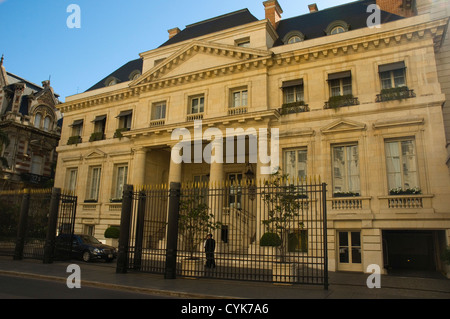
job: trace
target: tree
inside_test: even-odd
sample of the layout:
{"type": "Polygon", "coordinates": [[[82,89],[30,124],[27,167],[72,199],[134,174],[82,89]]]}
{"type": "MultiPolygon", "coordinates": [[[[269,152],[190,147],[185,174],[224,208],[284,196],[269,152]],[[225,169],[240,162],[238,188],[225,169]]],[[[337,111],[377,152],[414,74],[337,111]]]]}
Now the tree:
{"type": "Polygon", "coordinates": [[[214,215],[209,213],[208,205],[204,203],[203,196],[197,195],[193,195],[192,197],[180,202],[179,229],[181,235],[182,235],[185,242],[185,248],[189,253],[190,259],[194,259],[194,254],[198,246],[205,240],[205,236],[213,230],[220,228],[221,224],[220,222],[214,222],[214,215]]]}
{"type": "MultiPolygon", "coordinates": [[[[261,222],[267,227],[267,232],[278,236],[277,245],[280,255],[280,261],[285,262],[285,256],[288,244],[288,231],[293,228],[297,218],[300,214],[302,204],[300,199],[305,198],[305,195],[302,187],[288,182],[288,175],[280,175],[279,170],[273,174],[271,181],[266,181],[262,195],[263,200],[266,205],[268,218],[261,222]]],[[[298,221],[298,227],[302,229],[304,225],[302,221],[298,221]]]]}

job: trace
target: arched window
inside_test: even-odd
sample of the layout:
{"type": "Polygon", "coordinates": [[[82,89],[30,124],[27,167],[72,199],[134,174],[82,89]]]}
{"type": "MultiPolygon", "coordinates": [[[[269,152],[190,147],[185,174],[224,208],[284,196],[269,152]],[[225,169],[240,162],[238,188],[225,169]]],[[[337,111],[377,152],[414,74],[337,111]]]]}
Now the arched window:
{"type": "Polygon", "coordinates": [[[327,35],[332,35],[341,33],[349,31],[350,27],[349,24],[344,21],[340,20],[338,20],[329,24],[325,31],[327,35]]]}
{"type": "Polygon", "coordinates": [[[290,37],[288,41],[288,45],[289,44],[300,42],[302,41],[300,37],[295,35],[291,37],[290,37]]]}
{"type": "Polygon", "coordinates": [[[345,30],[343,26],[337,26],[335,27],[331,30],[330,34],[336,34],[345,32],[345,30]]]}
{"type": "Polygon", "coordinates": [[[300,42],[304,41],[305,37],[300,31],[294,30],[285,35],[282,40],[284,44],[291,44],[300,42]]]}
{"type": "Polygon", "coordinates": [[[45,131],[49,131],[50,129],[51,122],[51,118],[48,116],[46,116],[44,120],[44,129],[45,131]]]}
{"type": "Polygon", "coordinates": [[[36,128],[40,128],[42,119],[42,115],[40,113],[36,113],[34,120],[34,125],[36,128]]]}

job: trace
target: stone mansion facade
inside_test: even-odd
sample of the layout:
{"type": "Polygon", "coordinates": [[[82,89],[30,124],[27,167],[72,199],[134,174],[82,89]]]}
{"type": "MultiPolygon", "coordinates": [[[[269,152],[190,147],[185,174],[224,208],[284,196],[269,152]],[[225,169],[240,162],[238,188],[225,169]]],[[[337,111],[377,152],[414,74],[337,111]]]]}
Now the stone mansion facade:
{"type": "Polygon", "coordinates": [[[408,266],[408,257],[416,260],[415,267],[445,270],[439,256],[443,248],[450,245],[450,183],[443,105],[447,99],[441,86],[437,55],[444,46],[449,17],[437,17],[415,10],[410,1],[358,1],[322,10],[311,4],[309,14],[287,19],[282,18],[283,10],[277,0],[263,1],[266,19],[258,19],[245,9],[169,31],[169,39],[159,47],[140,54],[139,58],[126,64],[85,92],[67,98],[58,108],[64,116],[54,185],[78,194],[77,231],[93,234],[102,240],[105,228],[120,224],[120,201],[124,184],[141,185],[157,185],[171,182],[239,180],[250,168],[258,180],[267,178],[269,170],[260,169],[271,165],[260,156],[251,164],[248,144],[245,161],[174,161],[172,153],[178,153],[179,137],[172,136],[181,128],[191,136],[193,150],[196,137],[193,131],[201,124],[200,149],[204,150],[211,142],[205,137],[208,130],[217,129],[225,133],[229,129],[255,132],[259,146],[263,140],[270,145],[272,162],[277,162],[283,173],[296,178],[319,176],[328,186],[328,245],[330,270],[366,271],[369,264],[408,266]],[[366,26],[371,13],[367,7],[377,2],[381,7],[380,26],[371,28],[366,26]],[[386,3],[394,2],[400,10],[394,13],[386,3]],[[276,142],[273,134],[261,135],[265,131],[278,133],[276,142]],[[353,252],[345,257],[340,252],[345,250],[353,252]],[[408,251],[413,243],[415,251],[408,251]]]}

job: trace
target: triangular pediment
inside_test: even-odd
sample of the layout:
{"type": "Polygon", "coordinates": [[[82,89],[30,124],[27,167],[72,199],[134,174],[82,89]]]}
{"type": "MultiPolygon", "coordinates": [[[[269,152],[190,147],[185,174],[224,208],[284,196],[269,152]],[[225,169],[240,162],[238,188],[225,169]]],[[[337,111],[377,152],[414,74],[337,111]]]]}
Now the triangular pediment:
{"type": "Polygon", "coordinates": [[[366,129],[366,124],[358,122],[347,120],[342,119],[337,121],[336,121],[322,128],[321,131],[323,134],[327,134],[340,133],[352,131],[361,131],[366,129]]]}
{"type": "Polygon", "coordinates": [[[106,157],[106,153],[98,149],[96,149],[94,150],[89,152],[85,155],[85,159],[95,159],[102,158],[106,157]]]}
{"type": "Polygon", "coordinates": [[[185,46],[145,73],[136,80],[130,83],[130,87],[138,86],[143,84],[166,79],[173,78],[207,70],[212,70],[241,62],[249,62],[270,55],[269,51],[260,50],[200,41],[193,41],[185,46]]]}

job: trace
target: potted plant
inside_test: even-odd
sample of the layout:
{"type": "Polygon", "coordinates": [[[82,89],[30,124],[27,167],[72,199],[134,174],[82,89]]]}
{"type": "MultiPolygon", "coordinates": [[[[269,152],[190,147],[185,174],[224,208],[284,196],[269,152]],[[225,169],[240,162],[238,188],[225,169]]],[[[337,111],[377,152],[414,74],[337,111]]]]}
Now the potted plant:
{"type": "MultiPolygon", "coordinates": [[[[305,193],[299,191],[298,187],[292,184],[286,185],[282,182],[287,180],[287,176],[279,175],[279,171],[274,173],[271,181],[266,182],[265,188],[262,193],[263,199],[267,209],[267,216],[269,217],[261,222],[267,227],[268,232],[276,234],[280,239],[275,241],[277,243],[278,259],[273,265],[273,271],[274,281],[295,281],[295,270],[294,265],[287,262],[286,255],[288,244],[288,234],[296,217],[300,216],[301,204],[300,200],[305,193]]],[[[274,236],[270,235],[273,241],[274,236]]]]}
{"type": "Polygon", "coordinates": [[[399,188],[394,188],[389,190],[389,194],[392,195],[418,195],[422,193],[420,188],[416,187],[414,188],[410,188],[404,189],[401,187],[397,187],[399,188]]]}
{"type": "Polygon", "coordinates": [[[198,275],[202,268],[202,258],[195,254],[205,239],[206,235],[216,229],[220,228],[221,224],[222,223],[214,221],[214,215],[209,213],[209,207],[204,201],[203,196],[196,195],[180,202],[180,211],[178,224],[179,226],[179,233],[183,239],[184,249],[188,252],[188,256],[182,262],[182,270],[184,275],[193,276],[198,275]]]}
{"type": "Polygon", "coordinates": [[[105,231],[104,236],[106,240],[106,244],[117,248],[118,246],[118,241],[120,234],[120,230],[119,228],[114,226],[109,226],[105,231]]]}

